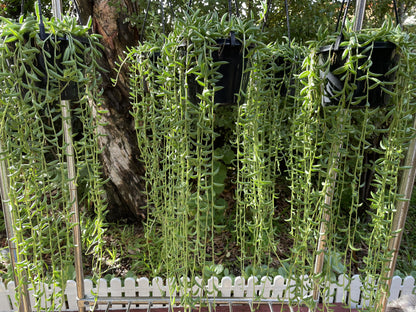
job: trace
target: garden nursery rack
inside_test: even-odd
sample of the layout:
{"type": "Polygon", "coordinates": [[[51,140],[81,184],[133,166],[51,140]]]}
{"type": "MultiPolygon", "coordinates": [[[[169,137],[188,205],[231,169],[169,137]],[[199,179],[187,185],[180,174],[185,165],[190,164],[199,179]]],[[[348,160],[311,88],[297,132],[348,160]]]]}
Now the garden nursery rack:
{"type": "MultiPolygon", "coordinates": [[[[61,101],[64,123],[64,135],[67,151],[68,177],[72,207],[74,228],[73,233],[75,249],[75,264],[76,282],[68,290],[67,297],[77,298],[76,303],[79,312],[83,312],[90,307],[97,307],[101,310],[108,310],[113,307],[123,308],[127,312],[136,308],[147,309],[148,312],[159,307],[164,307],[171,311],[176,305],[171,302],[180,302],[179,294],[164,297],[156,295],[163,285],[159,285],[150,291],[148,280],[139,279],[139,281],[147,283],[147,288],[135,287],[135,279],[126,279],[125,285],[121,288],[121,281],[116,278],[114,283],[118,285],[116,293],[107,294],[113,291],[107,289],[105,279],[100,290],[105,292],[101,297],[98,289],[98,295],[92,297],[87,295],[93,289],[91,280],[84,280],[81,244],[82,239],[79,218],[79,209],[77,199],[77,188],[75,182],[75,163],[69,112],[69,101],[61,101]],[[143,289],[145,294],[137,296],[143,289]],[[128,289],[127,284],[134,285],[128,289]]],[[[283,303],[273,291],[278,283],[284,285],[284,281],[276,277],[273,283],[267,279],[259,284],[253,278],[246,281],[237,278],[235,282],[241,287],[232,288],[231,279],[223,278],[220,284],[219,280],[210,282],[212,289],[219,293],[223,286],[222,296],[213,298],[200,298],[207,306],[209,311],[213,310],[215,305],[224,305],[231,312],[235,306],[240,306],[244,304],[251,308],[259,304],[264,305],[272,312],[275,304],[283,303]],[[258,298],[257,296],[266,285],[273,298],[258,298]],[[238,295],[238,289],[242,289],[242,293],[238,295]],[[250,295],[250,289],[255,290],[250,295]],[[228,283],[228,288],[226,287],[224,283],[228,283]]],[[[416,139],[413,138],[408,149],[405,164],[405,169],[401,178],[400,193],[404,199],[397,203],[392,230],[397,234],[390,240],[389,250],[393,251],[393,255],[388,265],[388,281],[389,289],[396,290],[396,298],[399,293],[411,293],[411,289],[406,289],[402,281],[393,276],[400,244],[416,173],[416,139]],[[392,284],[401,284],[392,287],[392,284]]],[[[15,267],[16,249],[12,239],[13,235],[13,229],[11,215],[11,208],[8,202],[9,185],[1,183],[1,195],[12,266],[15,267]]],[[[8,289],[14,288],[20,292],[20,302],[16,303],[20,312],[32,312],[30,293],[24,281],[19,281],[16,277],[12,288],[9,284],[8,289]]],[[[357,30],[361,28],[366,0],[359,0],[356,10],[357,19],[355,29],[357,30]]],[[[62,4],[59,0],[52,0],[53,13],[56,18],[61,19],[62,4]]],[[[391,292],[383,294],[380,305],[384,312],[388,301],[392,297],[391,292]]],[[[323,266],[323,252],[317,260],[315,268],[315,274],[321,273],[323,266]]],[[[334,284],[333,289],[340,288],[335,292],[338,296],[344,295],[347,290],[338,285],[346,285],[340,281],[334,284]]],[[[0,173],[3,178],[8,176],[7,168],[4,159],[0,163],[0,173]]],[[[311,295],[317,303],[320,295],[316,284],[311,295]]],[[[348,287],[359,289],[359,278],[357,277],[356,286],[351,281],[348,287]]],[[[323,223],[320,243],[325,237],[325,227],[323,223]]],[[[69,301],[67,308],[74,308],[74,301],[69,301]]],[[[354,291],[350,290],[349,297],[353,302],[354,291]]],[[[414,288],[414,280],[411,280],[411,288],[414,288]]],[[[0,143],[0,154],[4,151],[0,143]]],[[[416,118],[412,127],[416,128],[416,118]]],[[[336,297],[331,302],[339,302],[336,297]]],[[[319,243],[318,250],[324,247],[319,243]]],[[[152,284],[158,284],[153,280],[152,284]]],[[[355,300],[359,300],[359,295],[355,300]]]]}

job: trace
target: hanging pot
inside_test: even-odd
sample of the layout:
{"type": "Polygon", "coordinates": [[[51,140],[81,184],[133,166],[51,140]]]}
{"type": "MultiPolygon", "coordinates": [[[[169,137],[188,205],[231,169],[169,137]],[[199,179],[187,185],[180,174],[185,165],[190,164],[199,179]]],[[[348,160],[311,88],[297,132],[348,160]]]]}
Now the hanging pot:
{"type": "MultiPolygon", "coordinates": [[[[34,82],[35,86],[44,90],[51,87],[49,79],[48,67],[55,67],[56,71],[62,76],[67,66],[63,63],[63,56],[66,50],[69,46],[69,41],[67,38],[59,37],[49,37],[49,35],[43,34],[39,34],[40,38],[44,41],[42,48],[36,44],[36,39],[32,37],[31,38],[29,33],[25,33],[23,36],[25,44],[29,42],[32,47],[37,47],[40,52],[36,54],[34,62],[31,64],[37,68],[36,74],[38,81],[34,82]]],[[[74,81],[59,81],[59,87],[58,85],[61,100],[77,100],[80,96],[79,91],[81,91],[78,83],[74,81]]],[[[22,78],[26,85],[31,80],[25,74],[22,78]]],[[[77,40],[83,44],[87,44],[87,41],[83,38],[77,38],[77,40]]],[[[15,41],[9,46],[13,51],[15,48],[15,41]]],[[[29,72],[29,64],[24,65],[29,72]]],[[[14,61],[10,60],[10,65],[12,65],[14,61]]],[[[28,91],[23,88],[23,92],[25,93],[28,91]]],[[[77,56],[83,58],[82,54],[77,56]]]]}
{"type": "MultiPolygon", "coordinates": [[[[63,63],[63,56],[66,50],[69,46],[69,40],[65,37],[53,37],[48,40],[48,35],[41,35],[41,39],[45,41],[43,49],[37,56],[37,67],[42,74],[39,78],[40,80],[37,85],[39,88],[46,89],[48,84],[48,76],[47,63],[55,65],[57,70],[62,75],[66,67],[63,63]]],[[[60,81],[59,84],[61,100],[78,100],[80,97],[80,87],[78,83],[74,81],[67,81],[69,82],[60,81]]],[[[82,38],[76,38],[83,44],[88,43],[82,38]]],[[[84,57],[81,54],[80,57],[84,57]]]]}
{"type": "MultiPolygon", "coordinates": [[[[212,63],[219,62],[227,62],[218,66],[217,73],[221,77],[215,84],[215,86],[222,88],[214,93],[214,102],[217,104],[232,105],[240,103],[243,99],[243,95],[247,87],[249,73],[243,71],[247,66],[247,59],[245,56],[247,49],[241,41],[234,39],[234,33],[228,38],[216,39],[216,45],[217,49],[212,53],[212,63]]],[[[197,94],[202,93],[203,89],[196,81],[196,77],[193,76],[189,81],[189,88],[190,100],[195,103],[198,99],[197,94]]]]}
{"type": "MultiPolygon", "coordinates": [[[[353,50],[367,57],[359,59],[354,69],[355,73],[351,71],[348,76],[348,82],[355,84],[352,97],[351,102],[358,102],[353,107],[365,107],[367,100],[371,108],[388,105],[390,99],[390,95],[382,89],[382,85],[388,90],[392,88],[391,82],[394,81],[395,75],[391,70],[397,63],[396,47],[392,42],[375,41],[372,46],[364,46],[353,50]],[[369,71],[374,74],[381,83],[375,87],[376,82],[370,79],[363,78],[366,74],[360,67],[366,62],[368,58],[371,58],[371,63],[369,71]]],[[[339,104],[340,97],[339,94],[343,89],[345,76],[345,72],[337,74],[336,70],[345,65],[346,60],[342,58],[346,48],[342,47],[335,49],[330,45],[321,48],[319,52],[320,62],[324,63],[330,58],[329,70],[323,74],[325,79],[322,102],[324,106],[335,106],[339,104]]]]}
{"type": "Polygon", "coordinates": [[[298,74],[301,66],[301,60],[304,56],[300,54],[299,59],[294,60],[290,60],[284,57],[280,56],[277,57],[274,62],[274,66],[273,75],[275,83],[275,87],[279,87],[279,93],[281,97],[294,96],[296,91],[296,86],[295,88],[296,80],[295,75],[298,74]]]}
{"type": "Polygon", "coordinates": [[[232,37],[229,38],[216,40],[219,50],[215,51],[213,57],[213,62],[224,61],[228,62],[219,66],[218,73],[222,76],[215,85],[223,88],[216,92],[214,98],[215,103],[228,104],[238,104],[238,95],[241,91],[245,92],[248,82],[248,73],[243,73],[244,68],[247,66],[247,58],[244,58],[244,47],[242,43],[236,40],[233,42],[232,37]]]}
{"type": "MultiPolygon", "coordinates": [[[[48,68],[47,63],[51,64],[52,66],[56,68],[59,74],[63,74],[66,66],[62,63],[64,54],[69,45],[68,39],[59,37],[53,38],[48,38],[48,34],[43,36],[39,34],[40,38],[45,41],[42,47],[38,46],[34,37],[30,37],[30,33],[28,32],[23,34],[23,44],[27,46],[28,42],[32,47],[36,47],[39,51],[36,55],[33,63],[24,65],[29,72],[31,64],[36,68],[37,81],[33,82],[36,87],[43,89],[50,87],[48,83],[48,68]]],[[[65,82],[61,81],[59,83],[60,95],[62,100],[74,100],[79,99],[79,85],[74,81],[65,82]]],[[[23,72],[23,82],[27,84],[32,80],[23,72]]],[[[16,48],[16,41],[8,44],[9,47],[13,52],[16,48]]],[[[14,62],[11,58],[7,62],[9,66],[13,66],[14,62]]],[[[88,43],[82,38],[77,38],[77,40],[84,44],[88,43]]],[[[21,89],[25,93],[28,91],[24,88],[21,89]]],[[[80,54],[79,57],[84,58],[80,54]]]]}

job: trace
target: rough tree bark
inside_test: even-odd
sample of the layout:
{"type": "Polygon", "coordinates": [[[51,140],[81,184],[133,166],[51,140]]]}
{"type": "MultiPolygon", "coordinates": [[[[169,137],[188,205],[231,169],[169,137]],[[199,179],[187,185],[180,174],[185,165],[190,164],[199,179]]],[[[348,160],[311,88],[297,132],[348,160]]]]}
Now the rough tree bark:
{"type": "Polygon", "coordinates": [[[129,91],[126,82],[126,76],[123,72],[118,83],[115,87],[110,79],[116,76],[115,68],[126,47],[136,45],[138,41],[138,31],[123,22],[126,16],[121,13],[120,6],[126,7],[128,12],[133,12],[135,8],[134,3],[128,0],[119,0],[118,8],[111,4],[112,0],[78,0],[78,4],[82,22],[86,22],[91,15],[93,22],[93,31],[102,36],[101,42],[104,48],[101,64],[108,72],[102,73],[103,79],[103,96],[104,100],[103,109],[109,111],[104,116],[103,121],[107,124],[98,130],[104,135],[100,138],[100,144],[104,151],[101,157],[103,168],[104,178],[109,179],[106,185],[107,200],[110,220],[118,220],[122,218],[135,219],[144,217],[143,205],[145,204],[145,197],[143,191],[144,183],[142,179],[144,172],[144,168],[138,160],[139,151],[137,145],[133,119],[130,114],[129,91]]]}

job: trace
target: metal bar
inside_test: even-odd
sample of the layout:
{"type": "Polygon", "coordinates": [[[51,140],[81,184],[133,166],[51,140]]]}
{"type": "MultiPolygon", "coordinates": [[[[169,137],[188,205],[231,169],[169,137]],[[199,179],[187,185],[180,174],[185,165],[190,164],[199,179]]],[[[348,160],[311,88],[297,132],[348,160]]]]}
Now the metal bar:
{"type": "Polygon", "coordinates": [[[109,302],[106,307],[106,308],[105,312],[108,312],[110,308],[111,304],[110,302],[109,302]]]}
{"type": "Polygon", "coordinates": [[[22,273],[22,282],[19,288],[20,281],[16,272],[17,252],[16,244],[13,239],[15,236],[13,227],[12,208],[10,203],[9,192],[9,177],[7,165],[4,156],[3,148],[0,141],[0,187],[1,199],[7,238],[8,242],[11,263],[13,271],[15,286],[19,293],[19,312],[27,312],[31,311],[31,305],[27,285],[26,274],[22,273]]]}
{"type": "MultiPolygon", "coordinates": [[[[64,140],[66,148],[66,152],[68,176],[68,185],[69,189],[71,206],[73,229],[74,249],[75,267],[76,277],[77,293],[78,299],[85,297],[85,291],[82,258],[82,243],[80,222],[78,200],[77,195],[76,176],[75,159],[73,146],[71,121],[70,106],[70,101],[61,101],[61,105],[63,122],[64,140]]],[[[53,15],[60,20],[62,19],[62,4],[61,0],[52,0],[52,5],[53,15]]],[[[85,312],[85,307],[78,305],[79,312],[85,312]]]]}
{"type": "Polygon", "coordinates": [[[130,312],[131,306],[131,304],[133,303],[129,302],[127,307],[126,312],[130,312]]]}
{"type": "MultiPolygon", "coordinates": [[[[329,170],[326,186],[329,182],[329,186],[325,192],[324,205],[324,210],[320,227],[318,242],[317,247],[317,254],[315,259],[314,272],[314,276],[322,273],[324,261],[324,251],[326,247],[327,233],[327,226],[330,220],[330,213],[327,208],[332,206],[333,199],[337,175],[338,164],[340,155],[340,150],[342,147],[342,143],[334,146],[332,152],[335,156],[329,170]]],[[[320,294],[319,290],[320,286],[318,282],[314,282],[313,295],[313,301],[318,302],[320,294]]]]}
{"type": "MultiPolygon", "coordinates": [[[[381,311],[386,311],[387,304],[391,286],[392,279],[396,265],[398,255],[409,206],[410,200],[412,195],[416,173],[416,137],[411,140],[406,157],[405,164],[406,169],[403,172],[400,183],[399,193],[402,197],[396,202],[396,211],[393,218],[392,232],[397,234],[390,238],[388,250],[393,252],[390,262],[386,263],[384,269],[385,275],[383,280],[386,280],[386,288],[383,292],[379,305],[381,307],[381,311]]],[[[416,114],[414,118],[413,128],[416,128],[416,114]]]]}
{"type": "MultiPolygon", "coordinates": [[[[72,215],[72,221],[74,225],[73,229],[75,266],[76,275],[77,293],[78,299],[84,298],[85,296],[84,276],[83,272],[82,255],[82,243],[78,201],[77,196],[76,175],[74,151],[73,147],[70,108],[70,101],[62,101],[62,110],[64,134],[64,138],[66,146],[66,151],[69,186],[72,215]]],[[[79,305],[79,312],[84,312],[85,308],[79,305]]]]}
{"type": "Polygon", "coordinates": [[[61,20],[62,18],[62,10],[63,12],[62,5],[62,1],[60,0],[53,0],[52,3],[52,14],[56,19],[61,20]]]}
{"type": "MultiPolygon", "coordinates": [[[[131,302],[131,304],[149,304],[150,301],[152,305],[155,304],[168,304],[168,309],[172,309],[171,301],[180,302],[181,297],[170,298],[172,297],[104,297],[93,297],[89,298],[79,299],[79,303],[80,301],[83,306],[89,305],[87,306],[101,305],[105,304],[110,303],[114,305],[119,304],[127,304],[131,302]]],[[[252,305],[253,303],[258,304],[286,304],[290,302],[287,300],[265,299],[254,300],[254,302],[252,298],[199,298],[201,302],[205,303],[220,304],[226,304],[230,305],[235,304],[245,304],[252,305]]],[[[299,304],[303,304],[300,301],[299,304]]]]}
{"type": "Polygon", "coordinates": [[[354,27],[354,31],[361,31],[363,23],[365,13],[366,5],[366,0],[357,0],[356,5],[355,16],[354,27]]]}

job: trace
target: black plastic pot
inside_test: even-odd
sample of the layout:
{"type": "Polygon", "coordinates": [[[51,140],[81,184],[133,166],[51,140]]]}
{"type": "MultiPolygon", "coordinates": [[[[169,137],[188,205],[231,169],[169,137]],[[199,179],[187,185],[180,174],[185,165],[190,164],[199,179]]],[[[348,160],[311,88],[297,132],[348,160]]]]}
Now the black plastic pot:
{"type": "MultiPolygon", "coordinates": [[[[222,89],[215,92],[214,101],[217,104],[224,104],[228,105],[239,104],[238,93],[242,96],[240,91],[245,91],[248,83],[248,73],[243,73],[244,68],[247,66],[247,58],[243,57],[247,50],[241,42],[232,37],[222,39],[217,39],[216,41],[218,49],[213,52],[213,62],[225,61],[227,63],[220,65],[217,71],[221,78],[214,84],[222,89]]],[[[189,90],[191,102],[197,101],[197,94],[202,92],[202,88],[193,77],[190,81],[189,90]]]]}
{"type": "MultiPolygon", "coordinates": [[[[63,72],[65,68],[65,64],[62,64],[63,55],[68,47],[69,46],[69,42],[67,38],[58,37],[53,39],[57,45],[52,44],[51,40],[46,40],[45,42],[43,51],[37,55],[37,68],[44,74],[40,77],[40,81],[37,86],[43,89],[47,87],[48,80],[47,67],[45,63],[45,58],[48,63],[52,64],[56,64],[58,70],[63,72]],[[58,57],[55,59],[55,52],[58,57]]],[[[79,86],[77,82],[73,81],[67,82],[60,82],[61,96],[61,100],[78,100],[80,96],[79,91],[79,86]]],[[[76,39],[84,44],[87,43],[81,38],[76,39]]]]}
{"type": "MultiPolygon", "coordinates": [[[[344,83],[343,77],[345,73],[339,74],[334,73],[335,70],[343,66],[345,62],[342,57],[346,47],[339,47],[336,51],[331,44],[330,46],[325,46],[320,49],[319,55],[323,64],[330,58],[330,67],[328,73],[322,73],[325,77],[325,82],[322,103],[325,106],[335,106],[339,105],[339,92],[343,89],[344,83]]],[[[355,80],[356,87],[352,96],[352,102],[358,103],[350,107],[360,108],[365,107],[368,90],[368,101],[371,108],[373,108],[387,105],[390,100],[390,95],[381,89],[380,85],[371,88],[376,82],[364,79],[360,80],[359,78],[366,74],[359,68],[367,60],[364,58],[358,61],[358,65],[355,69],[357,74],[350,73],[349,79],[352,84],[355,80]]],[[[372,49],[368,49],[364,54],[371,58],[372,64],[369,69],[371,73],[377,74],[377,78],[382,82],[394,82],[395,72],[387,74],[397,63],[396,47],[392,42],[376,41],[372,49]]],[[[368,46],[358,48],[358,53],[362,54],[368,46]]],[[[385,86],[386,89],[391,89],[393,86],[385,86]]]]}
{"type": "MultiPolygon", "coordinates": [[[[295,75],[299,73],[300,67],[300,63],[294,62],[285,58],[281,56],[277,56],[274,61],[274,68],[272,74],[275,80],[280,87],[279,93],[281,97],[291,96],[295,96],[295,75]]],[[[299,60],[304,57],[303,55],[299,56],[299,60]]]]}
{"type": "Polygon", "coordinates": [[[244,58],[244,47],[242,43],[238,41],[232,42],[231,38],[221,39],[216,41],[220,49],[213,54],[214,62],[221,61],[226,61],[227,63],[220,66],[218,72],[223,76],[215,85],[223,87],[223,88],[215,93],[214,99],[215,103],[230,104],[237,104],[238,100],[237,95],[240,91],[245,91],[248,83],[248,73],[243,74],[243,70],[247,65],[247,58],[244,58]]]}
{"type": "MultiPolygon", "coordinates": [[[[158,51],[154,52],[148,53],[142,55],[143,57],[148,58],[153,65],[157,66],[158,59],[160,58],[160,52],[158,51]]],[[[147,82],[148,75],[144,75],[142,79],[144,90],[143,90],[146,94],[150,93],[150,86],[148,80],[147,82]]],[[[155,82],[154,82],[154,87],[155,85],[158,89],[160,86],[161,85],[155,82]]]]}
{"type": "MultiPolygon", "coordinates": [[[[222,89],[215,92],[214,101],[217,104],[237,104],[240,91],[245,91],[248,83],[248,73],[243,73],[244,68],[247,66],[247,58],[244,57],[244,45],[239,41],[234,38],[230,37],[225,39],[217,39],[216,42],[218,49],[212,52],[213,63],[223,61],[227,62],[220,65],[217,72],[221,78],[214,84],[222,89]]],[[[197,77],[192,72],[188,78],[188,88],[189,100],[194,103],[198,102],[198,97],[197,95],[202,93],[203,89],[197,82],[197,77]]],[[[150,62],[157,66],[157,63],[160,56],[160,52],[153,52],[148,55],[150,62]]],[[[182,57],[185,57],[187,48],[186,44],[182,44],[179,46],[182,57]]],[[[144,92],[149,93],[149,86],[146,82],[144,92]]]]}

